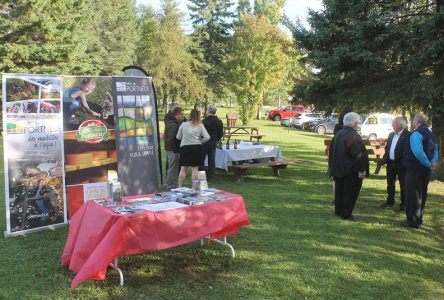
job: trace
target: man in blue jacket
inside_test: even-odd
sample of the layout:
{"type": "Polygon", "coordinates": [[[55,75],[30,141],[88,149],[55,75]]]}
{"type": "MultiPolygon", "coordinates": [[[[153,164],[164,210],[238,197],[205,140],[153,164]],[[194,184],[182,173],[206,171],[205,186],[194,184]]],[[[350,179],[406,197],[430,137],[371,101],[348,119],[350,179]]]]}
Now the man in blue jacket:
{"type": "Polygon", "coordinates": [[[409,141],[406,145],[403,157],[403,163],[406,168],[405,184],[406,190],[406,214],[407,220],[402,222],[402,226],[414,228],[419,228],[423,222],[423,213],[427,197],[427,190],[431,175],[431,171],[438,167],[438,146],[435,137],[427,126],[427,116],[418,113],[413,120],[413,126],[414,130],[411,135],[409,141]]]}

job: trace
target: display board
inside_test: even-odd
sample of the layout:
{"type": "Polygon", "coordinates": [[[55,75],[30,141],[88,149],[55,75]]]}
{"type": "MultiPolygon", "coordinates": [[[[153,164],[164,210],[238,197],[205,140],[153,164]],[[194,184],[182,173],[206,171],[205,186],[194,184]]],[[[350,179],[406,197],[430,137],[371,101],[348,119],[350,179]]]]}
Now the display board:
{"type": "Polygon", "coordinates": [[[118,172],[124,196],[129,196],[153,193],[158,191],[158,185],[159,161],[158,157],[157,123],[155,111],[155,100],[151,77],[114,77],[113,90],[115,97],[115,104],[114,111],[116,127],[116,142],[118,157],[118,172]]]}
{"type": "Polygon", "coordinates": [[[64,223],[88,200],[108,198],[107,180],[108,174],[117,172],[122,185],[123,195],[130,196],[157,192],[160,167],[160,159],[155,97],[151,77],[117,77],[59,76],[3,74],[3,112],[5,184],[7,229],[5,236],[21,234],[64,223]],[[116,131],[113,124],[118,124],[116,131]]]}
{"type": "Polygon", "coordinates": [[[64,76],[63,111],[64,129],[66,186],[69,218],[71,218],[74,214],[86,201],[108,197],[107,184],[108,171],[117,171],[117,158],[114,129],[114,100],[112,94],[112,77],[64,76]]]}
{"type": "Polygon", "coordinates": [[[48,76],[4,74],[2,79],[3,99],[3,132],[6,212],[7,228],[4,236],[18,235],[65,223],[67,222],[66,205],[64,194],[64,172],[63,141],[61,99],[63,78],[59,76],[48,76]]]}

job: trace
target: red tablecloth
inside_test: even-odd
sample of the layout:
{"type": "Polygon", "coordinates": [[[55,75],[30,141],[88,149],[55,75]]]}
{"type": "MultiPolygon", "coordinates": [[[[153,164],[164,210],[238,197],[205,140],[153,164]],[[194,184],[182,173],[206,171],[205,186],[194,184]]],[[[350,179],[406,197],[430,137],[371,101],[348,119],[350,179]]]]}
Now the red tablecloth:
{"type": "Polygon", "coordinates": [[[239,194],[224,193],[232,198],[228,200],[170,210],[123,215],[115,213],[109,208],[102,207],[93,201],[86,202],[71,220],[68,237],[62,256],[62,265],[68,265],[70,270],[77,273],[71,285],[72,289],[87,279],[105,280],[107,266],[117,257],[164,249],[191,242],[211,234],[213,238],[226,236],[237,233],[238,228],[250,224],[243,200],[239,194]]]}

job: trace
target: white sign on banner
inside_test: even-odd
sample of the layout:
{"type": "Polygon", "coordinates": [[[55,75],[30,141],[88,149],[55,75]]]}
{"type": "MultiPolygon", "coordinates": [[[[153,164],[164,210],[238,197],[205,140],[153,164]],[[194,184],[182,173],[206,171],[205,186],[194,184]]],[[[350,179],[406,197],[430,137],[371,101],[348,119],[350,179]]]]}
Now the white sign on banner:
{"type": "Polygon", "coordinates": [[[56,76],[32,75],[12,75],[5,74],[3,78],[3,116],[5,185],[7,230],[5,236],[22,234],[65,223],[67,222],[64,182],[63,130],[62,111],[62,77],[56,76]]]}

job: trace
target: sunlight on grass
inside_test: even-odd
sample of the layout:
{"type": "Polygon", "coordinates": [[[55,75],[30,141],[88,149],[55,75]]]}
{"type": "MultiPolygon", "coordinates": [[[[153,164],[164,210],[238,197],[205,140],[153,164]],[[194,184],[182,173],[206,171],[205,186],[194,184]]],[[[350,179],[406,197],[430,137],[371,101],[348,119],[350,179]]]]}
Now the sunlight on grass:
{"type": "MultiPolygon", "coordinates": [[[[261,128],[260,133],[265,135],[263,142],[280,146],[285,159],[300,161],[281,171],[281,178],[275,178],[269,168],[257,168],[248,172],[242,185],[238,183],[233,175],[219,171],[211,186],[243,195],[252,225],[240,229],[240,234],[227,238],[236,250],[236,258],[231,258],[227,248],[215,243],[203,247],[197,242],[161,251],[120,258],[119,263],[125,274],[125,287],[118,287],[119,278],[114,270],[109,269],[106,281],[87,281],[74,290],[68,288],[75,274],[60,265],[60,257],[66,239],[68,228],[36,233],[27,236],[0,240],[0,250],[3,267],[0,272],[0,292],[0,299],[160,299],[380,299],[444,299],[444,182],[431,181],[429,189],[429,197],[425,211],[424,226],[419,230],[408,230],[399,226],[405,215],[394,210],[384,210],[379,207],[386,199],[385,169],[365,180],[354,212],[359,220],[355,222],[346,222],[334,216],[332,184],[326,172],[327,165],[323,142],[325,136],[293,130],[289,132],[276,122],[255,120],[250,124],[261,128]]],[[[5,204],[0,207],[0,226],[5,229],[5,204]]],[[[222,109],[218,116],[226,116],[222,109]]],[[[0,188],[4,194],[4,180],[0,188]]]]}

